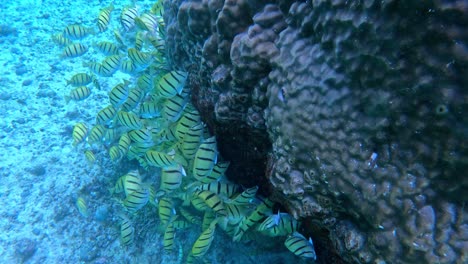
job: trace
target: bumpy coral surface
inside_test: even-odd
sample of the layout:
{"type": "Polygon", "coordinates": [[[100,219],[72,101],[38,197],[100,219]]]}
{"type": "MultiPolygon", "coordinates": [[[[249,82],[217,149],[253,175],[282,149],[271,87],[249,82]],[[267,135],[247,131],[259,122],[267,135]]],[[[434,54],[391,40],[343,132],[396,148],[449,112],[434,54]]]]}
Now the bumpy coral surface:
{"type": "Polygon", "coordinates": [[[261,184],[265,193],[268,186],[272,196],[298,218],[304,218],[304,225],[318,242],[318,261],[324,263],[344,261],[356,263],[468,263],[468,213],[464,206],[467,201],[468,141],[467,95],[468,79],[468,5],[462,1],[296,1],[203,0],[199,1],[166,1],[169,51],[175,63],[190,70],[190,83],[194,91],[193,100],[218,139],[221,154],[233,163],[228,173],[231,179],[245,185],[261,184]]]}

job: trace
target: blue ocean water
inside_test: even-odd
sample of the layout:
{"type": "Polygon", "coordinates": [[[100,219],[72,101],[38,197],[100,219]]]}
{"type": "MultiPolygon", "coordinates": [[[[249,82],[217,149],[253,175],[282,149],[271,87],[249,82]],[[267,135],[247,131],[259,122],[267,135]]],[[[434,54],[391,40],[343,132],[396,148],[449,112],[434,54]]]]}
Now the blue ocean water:
{"type": "MultiPolygon", "coordinates": [[[[195,153],[186,154],[178,146],[184,146],[183,135],[190,132],[178,126],[185,115],[198,115],[187,99],[190,89],[183,80],[166,75],[176,70],[183,73],[183,69],[175,69],[159,44],[163,43],[164,22],[156,14],[150,12],[155,1],[112,1],[93,1],[24,1],[0,2],[2,17],[0,24],[0,65],[0,91],[1,109],[0,140],[2,148],[0,162],[2,183],[0,187],[1,206],[0,233],[0,263],[185,263],[202,232],[203,220],[208,211],[213,214],[215,232],[208,236],[213,243],[197,242],[207,249],[197,253],[196,263],[294,263],[306,261],[295,256],[284,246],[287,234],[276,237],[254,230],[266,217],[257,219],[253,215],[263,203],[258,195],[236,205],[231,201],[245,190],[223,178],[222,173],[214,180],[236,190],[228,194],[215,189],[206,178],[222,159],[197,149],[212,136],[201,128],[195,153]],[[177,188],[162,188],[161,178],[166,167],[175,168],[183,175],[177,188]],[[108,120],[95,119],[110,104],[110,93],[119,98],[108,120]],[[110,14],[108,27],[100,32],[97,21],[106,7],[110,14]],[[106,54],[97,46],[104,41],[118,46],[115,55],[106,54]],[[163,222],[159,203],[164,198],[169,201],[168,219],[163,222]],[[139,182],[136,186],[121,177],[136,169],[139,182]],[[169,239],[168,226],[174,227],[173,249],[163,242],[169,239]],[[90,82],[72,79],[78,73],[90,75],[90,82]],[[123,22],[121,17],[142,18],[144,14],[153,14],[139,21],[123,22]],[[174,93],[160,91],[172,87],[175,82],[183,87],[174,93]],[[246,231],[238,243],[231,240],[240,229],[246,231]],[[202,209],[193,206],[194,199],[202,200],[202,209]],[[144,102],[156,109],[142,112],[144,102]],[[158,160],[167,158],[169,164],[158,165],[158,160]],[[122,87],[118,94],[112,92],[120,83],[122,87]],[[130,147],[124,143],[126,135],[131,139],[130,147]],[[181,104],[185,107],[173,110],[172,106],[181,104]],[[171,85],[160,85],[162,79],[171,85]],[[76,128],[78,123],[83,124],[82,130],[76,128]],[[149,136],[141,141],[137,137],[149,136]],[[239,210],[238,215],[230,210],[239,210]],[[212,161],[201,161],[201,157],[212,161]]],[[[268,206],[262,213],[268,216],[277,214],[268,206]]],[[[286,215],[276,219],[280,219],[291,220],[286,215]]],[[[191,128],[202,122],[197,120],[191,128]]]]}

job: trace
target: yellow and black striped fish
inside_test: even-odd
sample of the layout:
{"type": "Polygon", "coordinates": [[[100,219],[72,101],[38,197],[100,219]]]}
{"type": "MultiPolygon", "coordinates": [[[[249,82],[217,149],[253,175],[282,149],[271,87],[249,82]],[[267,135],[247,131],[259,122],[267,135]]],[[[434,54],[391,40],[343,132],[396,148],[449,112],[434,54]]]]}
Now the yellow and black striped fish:
{"type": "Polygon", "coordinates": [[[110,193],[112,194],[116,193],[120,193],[124,192],[124,187],[125,179],[126,175],[120,176],[116,183],[114,187],[113,188],[109,188],[110,193]]]}
{"type": "MultiPolygon", "coordinates": [[[[153,64],[150,65],[147,69],[150,74],[158,76],[157,81],[154,82],[156,85],[158,80],[159,82],[159,77],[163,76],[159,76],[162,72],[166,73],[170,71],[171,67],[169,62],[162,51],[154,51],[150,53],[152,54],[153,64]]],[[[181,91],[181,95],[186,96],[187,94],[181,91]]]]}
{"type": "Polygon", "coordinates": [[[158,151],[150,150],[145,153],[145,158],[147,161],[149,165],[157,167],[162,167],[162,168],[174,165],[176,163],[173,156],[158,151]]]}
{"type": "Polygon", "coordinates": [[[113,120],[117,113],[117,110],[111,105],[108,106],[99,111],[96,117],[96,122],[97,124],[108,125],[112,124],[113,120]]]}
{"type": "Polygon", "coordinates": [[[139,190],[143,188],[143,187],[139,170],[132,170],[125,174],[122,183],[124,191],[126,197],[127,196],[131,193],[139,190]]]}
{"type": "Polygon", "coordinates": [[[181,150],[184,156],[188,159],[192,159],[195,155],[201,142],[201,140],[203,133],[203,124],[200,124],[193,127],[188,131],[186,133],[184,136],[181,150]]]}
{"type": "Polygon", "coordinates": [[[315,260],[316,260],[316,254],[313,243],[311,238],[310,237],[308,241],[304,236],[297,232],[295,232],[287,238],[284,244],[288,249],[289,250],[296,255],[303,258],[309,258],[315,260]]]}
{"type": "Polygon", "coordinates": [[[73,58],[78,57],[82,55],[88,51],[88,48],[84,45],[80,43],[74,43],[67,45],[64,49],[61,55],[61,58],[73,58]]]}
{"type": "Polygon", "coordinates": [[[96,160],[96,158],[94,154],[91,150],[86,150],[84,153],[86,158],[90,164],[93,164],[96,160]]]}
{"type": "Polygon", "coordinates": [[[117,142],[118,137],[122,131],[122,128],[120,127],[116,128],[112,127],[105,129],[105,133],[101,141],[103,145],[107,148],[108,148],[115,143],[116,140],[117,142]]]}
{"type": "Polygon", "coordinates": [[[149,195],[149,202],[152,206],[157,207],[158,207],[157,200],[159,197],[157,196],[157,192],[154,186],[150,185],[149,187],[148,185],[149,195]]]}
{"type": "Polygon", "coordinates": [[[180,117],[188,101],[188,99],[187,98],[177,94],[177,95],[164,101],[162,109],[162,116],[167,120],[172,122],[176,122],[180,117]]]}
{"type": "Polygon", "coordinates": [[[141,129],[136,130],[132,130],[128,132],[128,136],[129,136],[131,140],[139,146],[143,146],[150,147],[154,146],[155,144],[153,141],[151,129],[146,127],[141,129]]]}
{"type": "Polygon", "coordinates": [[[98,14],[97,24],[100,32],[104,32],[108,27],[111,17],[111,13],[114,9],[114,6],[112,2],[108,7],[101,9],[99,15],[98,14]]]}
{"type": "Polygon", "coordinates": [[[104,75],[103,70],[102,64],[97,62],[91,61],[93,62],[84,62],[83,65],[84,67],[88,67],[92,72],[101,76],[103,76],[104,75]]]}
{"type": "Polygon", "coordinates": [[[163,76],[159,81],[156,87],[156,90],[157,94],[164,98],[171,98],[175,96],[176,94],[180,94],[185,84],[188,75],[187,72],[179,71],[171,71],[163,76]]]}
{"type": "Polygon", "coordinates": [[[268,216],[271,211],[271,206],[272,208],[273,204],[274,203],[267,199],[263,200],[261,200],[261,202],[249,216],[243,219],[237,228],[233,237],[233,241],[237,242],[241,239],[245,232],[253,226],[253,225],[262,221],[268,216]]]}
{"type": "Polygon", "coordinates": [[[119,150],[118,146],[111,146],[109,149],[109,156],[111,160],[115,162],[121,159],[122,158],[122,154],[120,152],[120,148],[119,150]]]}
{"type": "Polygon", "coordinates": [[[156,1],[151,8],[150,12],[155,15],[159,17],[162,17],[164,13],[164,9],[163,2],[165,1],[156,1]]]}
{"type": "Polygon", "coordinates": [[[90,131],[87,140],[88,144],[100,143],[104,137],[106,132],[106,128],[103,125],[97,124],[93,126],[90,131]]]}
{"type": "Polygon", "coordinates": [[[73,146],[75,146],[84,141],[87,135],[88,131],[88,127],[83,123],[76,123],[73,129],[72,136],[74,141],[73,142],[73,146]]]}
{"type": "Polygon", "coordinates": [[[87,217],[89,215],[87,207],[86,202],[83,197],[79,197],[76,202],[76,207],[77,205],[78,210],[82,216],[87,217]]]}
{"type": "Polygon", "coordinates": [[[163,38],[166,38],[166,25],[164,20],[162,16],[158,16],[158,27],[157,31],[155,35],[159,35],[163,38]]]}
{"type": "Polygon", "coordinates": [[[146,33],[141,31],[137,32],[137,33],[135,37],[135,49],[138,49],[136,50],[141,51],[144,45],[146,37],[146,33]]]}
{"type": "Polygon", "coordinates": [[[245,217],[246,211],[246,207],[245,207],[238,205],[230,204],[226,203],[225,206],[227,213],[226,219],[229,224],[240,224],[241,220],[245,217]]]}
{"type": "Polygon", "coordinates": [[[202,191],[197,191],[193,194],[195,195],[205,202],[206,205],[219,215],[222,216],[226,216],[227,214],[225,207],[219,196],[214,193],[209,191],[205,191],[201,190],[202,191]]]}
{"type": "Polygon", "coordinates": [[[122,155],[124,155],[126,154],[131,143],[131,140],[127,133],[123,133],[120,137],[118,142],[118,146],[122,155]]]}
{"type": "Polygon", "coordinates": [[[151,149],[151,147],[146,144],[132,143],[129,147],[127,152],[127,156],[128,160],[137,159],[140,164],[144,167],[146,167],[150,166],[144,156],[145,153],[151,149]]]}
{"type": "Polygon", "coordinates": [[[127,246],[131,244],[132,244],[134,237],[134,229],[132,225],[132,223],[126,216],[120,215],[121,221],[121,233],[120,240],[122,245],[127,246]]]}
{"type": "Polygon", "coordinates": [[[176,219],[178,220],[174,220],[173,223],[174,228],[178,230],[181,229],[185,229],[191,226],[191,225],[192,224],[187,221],[183,219],[176,219]]]}
{"type": "Polygon", "coordinates": [[[119,50],[118,46],[111,42],[107,41],[102,41],[96,44],[95,45],[95,46],[99,51],[105,55],[117,55],[119,54],[119,50]]]}
{"type": "Polygon", "coordinates": [[[124,103],[122,105],[122,109],[125,111],[130,111],[137,107],[141,100],[144,96],[144,93],[140,88],[136,87],[129,91],[128,96],[124,103]]]}
{"type": "Polygon", "coordinates": [[[195,188],[195,190],[204,190],[209,191],[221,196],[228,198],[232,196],[239,191],[239,186],[236,184],[229,183],[215,182],[211,182],[209,183],[200,185],[195,188]]]}
{"type": "Polygon", "coordinates": [[[72,43],[72,40],[71,40],[63,35],[63,33],[59,33],[51,36],[53,42],[61,46],[66,46],[72,43]]]}
{"type": "Polygon", "coordinates": [[[126,196],[138,190],[142,189],[142,184],[140,175],[138,171],[139,170],[133,170],[120,177],[116,183],[114,188],[111,189],[111,193],[119,193],[124,192],[126,196]]]}
{"type": "Polygon", "coordinates": [[[124,82],[120,83],[113,87],[109,93],[109,100],[111,104],[115,107],[118,107],[124,103],[128,96],[129,91],[129,87],[128,86],[130,82],[128,80],[124,80],[124,82]]]}
{"type": "Polygon", "coordinates": [[[233,237],[237,227],[238,227],[239,223],[235,221],[231,221],[231,223],[227,217],[223,217],[221,218],[217,218],[218,220],[218,225],[221,229],[225,231],[228,236],[233,237]]]}
{"type": "Polygon", "coordinates": [[[83,26],[76,24],[72,25],[70,25],[65,28],[63,32],[63,35],[68,38],[75,39],[81,39],[85,37],[90,34],[92,34],[94,33],[92,29],[91,28],[87,28],[83,26]]]}
{"type": "Polygon", "coordinates": [[[114,33],[114,36],[116,40],[121,46],[125,46],[125,44],[123,40],[123,38],[119,31],[120,30],[115,29],[113,33],[114,33]]]}
{"type": "Polygon", "coordinates": [[[266,235],[271,236],[285,236],[291,234],[297,230],[298,224],[297,220],[293,218],[290,214],[286,213],[282,213],[278,212],[278,213],[270,216],[265,219],[257,228],[257,230],[266,235]]]}
{"type": "Polygon", "coordinates": [[[163,54],[165,54],[165,39],[161,37],[158,35],[152,35],[148,37],[148,39],[152,46],[157,49],[157,51],[163,54]]]}
{"type": "Polygon", "coordinates": [[[245,190],[240,194],[233,198],[230,202],[230,204],[243,205],[249,205],[253,203],[255,198],[255,196],[258,190],[258,186],[254,186],[245,190]]]}
{"type": "Polygon", "coordinates": [[[151,62],[152,58],[150,54],[143,52],[140,51],[134,48],[129,48],[128,51],[128,56],[134,63],[138,68],[143,68],[145,67],[151,62]]]}
{"type": "Polygon", "coordinates": [[[152,101],[146,101],[148,102],[144,102],[140,105],[139,112],[140,116],[143,118],[153,118],[161,116],[159,106],[156,102],[152,101]]]}
{"type": "Polygon", "coordinates": [[[183,207],[180,207],[179,210],[180,214],[189,222],[192,224],[199,225],[201,224],[201,221],[198,216],[197,216],[193,214],[183,207]]]}
{"type": "Polygon", "coordinates": [[[109,77],[113,75],[120,67],[121,63],[123,57],[120,55],[111,55],[107,57],[101,62],[102,69],[101,67],[101,71],[99,74],[104,77],[109,77]]]}
{"type": "Polygon", "coordinates": [[[120,70],[124,73],[131,74],[135,73],[137,70],[137,68],[133,61],[129,59],[123,59],[120,66],[120,70]]]}
{"type": "Polygon", "coordinates": [[[125,31],[128,31],[134,28],[135,24],[135,18],[138,17],[138,11],[136,7],[124,7],[121,13],[120,20],[123,27],[125,31]]]}
{"type": "Polygon", "coordinates": [[[144,13],[139,17],[135,18],[135,24],[142,30],[151,31],[149,32],[155,33],[158,28],[159,24],[158,23],[158,18],[154,15],[150,13],[144,13]]]}
{"type": "Polygon", "coordinates": [[[187,256],[185,263],[188,264],[194,264],[196,260],[194,256],[193,257],[191,250],[187,256]]]}
{"type": "Polygon", "coordinates": [[[176,140],[175,133],[176,124],[174,123],[172,124],[170,124],[161,131],[159,136],[162,140],[163,141],[168,142],[172,142],[176,140]]]}
{"type": "Polygon", "coordinates": [[[191,89],[187,84],[182,90],[180,94],[183,97],[189,97],[191,94],[191,89]]]}
{"type": "MultiPolygon", "coordinates": [[[[190,194],[187,192],[179,192],[174,195],[174,197],[175,197],[181,200],[182,200],[182,202],[181,206],[189,207],[191,202],[191,198],[196,197],[192,195],[194,194],[190,194]]],[[[197,198],[198,200],[198,197],[197,198]]]]}
{"type": "MultiPolygon", "coordinates": [[[[174,150],[175,154],[174,155],[174,159],[176,162],[184,167],[189,167],[189,163],[190,161],[184,158],[179,149],[180,143],[181,142],[177,142],[172,144],[165,148],[174,150]]],[[[171,143],[169,142],[162,142],[164,145],[171,143]]]]}
{"type": "Polygon", "coordinates": [[[66,80],[66,86],[71,85],[75,87],[83,86],[87,85],[92,82],[95,78],[93,75],[90,75],[86,73],[78,73],[74,75],[73,75],[70,80],[66,80]]]}
{"type": "Polygon", "coordinates": [[[208,211],[210,209],[206,203],[205,204],[204,200],[195,195],[194,194],[190,201],[192,205],[196,210],[201,211],[208,211]]]}
{"type": "Polygon", "coordinates": [[[164,249],[167,251],[172,251],[174,246],[174,240],[175,234],[174,221],[177,217],[177,214],[169,223],[166,228],[164,233],[163,242],[164,249]]]}
{"type": "Polygon", "coordinates": [[[206,176],[206,181],[218,181],[223,175],[224,177],[225,172],[229,166],[230,164],[230,162],[226,161],[219,161],[214,165],[213,169],[210,174],[206,176]]]}
{"type": "Polygon", "coordinates": [[[67,104],[70,100],[79,101],[81,101],[87,98],[91,95],[91,90],[86,86],[81,86],[71,90],[69,95],[64,97],[67,104]]]}
{"type": "Polygon", "coordinates": [[[137,80],[137,87],[138,87],[143,90],[143,91],[148,92],[152,89],[153,81],[153,76],[148,73],[144,73],[140,75],[137,80]]]}
{"type": "Polygon", "coordinates": [[[216,218],[216,213],[210,210],[206,210],[204,213],[203,219],[202,222],[202,230],[206,230],[210,225],[216,218]]]}
{"type": "Polygon", "coordinates": [[[106,129],[106,132],[102,140],[103,143],[107,146],[111,145],[115,141],[116,141],[121,132],[121,129],[119,128],[110,128],[106,129]]]}
{"type": "Polygon", "coordinates": [[[158,209],[159,218],[163,226],[167,224],[172,217],[174,214],[175,216],[175,211],[173,206],[173,202],[170,198],[166,197],[164,197],[159,200],[159,204],[158,209]]]}
{"type": "Polygon", "coordinates": [[[133,213],[137,211],[147,204],[149,200],[149,193],[148,189],[144,188],[135,191],[129,194],[125,199],[123,203],[128,212],[133,213]]]}
{"type": "Polygon", "coordinates": [[[188,131],[193,127],[201,123],[201,117],[199,113],[192,104],[188,103],[180,119],[177,124],[176,129],[176,135],[178,139],[183,139],[183,138],[188,131]]]}
{"type": "Polygon", "coordinates": [[[141,177],[138,170],[131,170],[133,171],[129,171],[125,176],[123,183],[124,191],[126,196],[127,196],[131,193],[136,191],[140,189],[142,189],[142,184],[141,177]]]}
{"type": "Polygon", "coordinates": [[[216,229],[217,220],[214,220],[210,225],[209,227],[204,230],[194,244],[191,252],[194,257],[201,257],[205,255],[209,249],[211,245],[214,238],[214,234],[216,229]]]}
{"type": "Polygon", "coordinates": [[[199,147],[195,155],[192,175],[199,181],[203,183],[208,183],[209,181],[206,176],[210,174],[213,168],[217,161],[217,153],[216,140],[214,136],[205,140],[199,147]]]}
{"type": "Polygon", "coordinates": [[[129,129],[139,129],[143,126],[142,122],[139,117],[135,114],[131,112],[120,111],[117,113],[118,121],[119,123],[129,129]]]}
{"type": "Polygon", "coordinates": [[[182,178],[187,175],[186,174],[184,169],[181,165],[177,164],[171,166],[163,167],[161,175],[161,180],[160,189],[169,192],[179,189],[182,183],[182,178]]]}

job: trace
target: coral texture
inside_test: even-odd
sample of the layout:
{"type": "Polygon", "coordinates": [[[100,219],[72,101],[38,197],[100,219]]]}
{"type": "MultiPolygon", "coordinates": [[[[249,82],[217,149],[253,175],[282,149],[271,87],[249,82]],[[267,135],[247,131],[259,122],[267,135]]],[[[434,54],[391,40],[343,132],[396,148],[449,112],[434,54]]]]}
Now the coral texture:
{"type": "Polygon", "coordinates": [[[413,263],[421,261],[432,263],[468,263],[468,213],[464,206],[467,201],[468,141],[467,93],[468,81],[468,5],[463,1],[288,1],[204,0],[200,1],[166,1],[169,51],[175,65],[189,70],[194,102],[217,138],[222,156],[233,162],[228,174],[230,179],[247,186],[259,185],[298,218],[303,218],[312,236],[318,240],[318,260],[324,263],[340,262],[332,252],[337,252],[343,261],[358,263],[413,263]]]}

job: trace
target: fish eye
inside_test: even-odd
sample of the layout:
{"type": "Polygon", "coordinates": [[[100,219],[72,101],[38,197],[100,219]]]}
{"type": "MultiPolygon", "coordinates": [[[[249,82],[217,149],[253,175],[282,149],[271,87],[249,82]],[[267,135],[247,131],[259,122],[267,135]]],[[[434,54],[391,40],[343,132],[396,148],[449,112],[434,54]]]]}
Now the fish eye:
{"type": "Polygon", "coordinates": [[[443,115],[447,113],[448,111],[448,110],[447,106],[443,104],[439,104],[438,106],[437,104],[435,111],[437,115],[443,115]]]}

